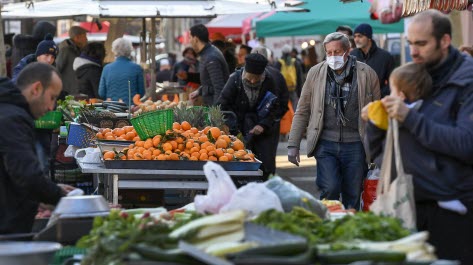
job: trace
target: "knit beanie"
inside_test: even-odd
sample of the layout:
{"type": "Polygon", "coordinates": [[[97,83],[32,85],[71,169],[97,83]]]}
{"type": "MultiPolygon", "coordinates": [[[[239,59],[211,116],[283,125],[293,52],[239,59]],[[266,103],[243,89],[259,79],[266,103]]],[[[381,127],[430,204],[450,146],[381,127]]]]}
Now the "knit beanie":
{"type": "Polygon", "coordinates": [[[259,75],[263,73],[268,62],[268,61],[264,56],[260,54],[254,53],[255,54],[250,54],[246,55],[245,60],[245,71],[249,73],[259,75]]]}
{"type": "Polygon", "coordinates": [[[370,39],[372,39],[372,33],[373,35],[372,28],[369,24],[363,23],[355,27],[354,34],[358,33],[363,35],[369,38],[370,39]]]}
{"type": "Polygon", "coordinates": [[[58,53],[58,48],[53,39],[52,35],[48,33],[45,37],[44,40],[39,43],[37,47],[35,55],[37,57],[44,54],[50,54],[54,56],[55,59],[58,53]]]}

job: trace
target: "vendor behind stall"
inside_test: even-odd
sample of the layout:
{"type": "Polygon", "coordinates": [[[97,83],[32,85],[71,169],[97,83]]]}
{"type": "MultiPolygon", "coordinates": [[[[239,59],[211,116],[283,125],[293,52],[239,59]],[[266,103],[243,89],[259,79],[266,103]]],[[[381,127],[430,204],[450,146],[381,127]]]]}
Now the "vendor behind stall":
{"type": "Polygon", "coordinates": [[[37,212],[39,202],[50,204],[56,204],[62,196],[75,188],[65,185],[57,185],[46,178],[42,170],[35,151],[34,120],[40,117],[54,108],[54,104],[62,89],[62,82],[56,69],[48,64],[35,62],[27,65],[18,76],[16,85],[7,78],[0,78],[0,124],[2,128],[0,136],[0,234],[23,233],[30,232],[37,212]]]}

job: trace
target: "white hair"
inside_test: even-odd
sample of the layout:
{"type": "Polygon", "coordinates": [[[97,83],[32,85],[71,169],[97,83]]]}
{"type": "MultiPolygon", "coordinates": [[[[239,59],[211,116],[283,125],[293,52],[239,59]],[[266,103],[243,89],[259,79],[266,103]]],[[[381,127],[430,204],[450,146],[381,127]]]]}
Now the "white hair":
{"type": "Polygon", "coordinates": [[[350,42],[348,37],[346,34],[338,32],[334,32],[329,34],[325,37],[325,38],[323,42],[324,50],[326,45],[326,44],[333,41],[340,41],[342,44],[342,46],[346,52],[347,51],[350,49],[350,42]]]}
{"type": "Polygon", "coordinates": [[[112,51],[115,55],[117,57],[122,56],[126,57],[130,57],[133,50],[133,49],[131,41],[123,38],[119,38],[115,40],[114,40],[112,44],[112,51]]]}

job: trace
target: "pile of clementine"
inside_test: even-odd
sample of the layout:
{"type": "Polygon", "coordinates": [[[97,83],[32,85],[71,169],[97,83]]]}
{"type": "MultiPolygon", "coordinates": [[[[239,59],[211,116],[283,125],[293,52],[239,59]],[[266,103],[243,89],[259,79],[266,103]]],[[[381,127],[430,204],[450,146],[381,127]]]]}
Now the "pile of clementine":
{"type": "Polygon", "coordinates": [[[108,140],[129,141],[139,141],[140,139],[138,135],[133,126],[123,126],[125,127],[112,129],[108,128],[102,128],[96,135],[97,139],[102,140],[108,140]]]}
{"type": "Polygon", "coordinates": [[[204,161],[242,161],[255,162],[254,154],[246,150],[243,142],[234,136],[226,134],[217,127],[207,127],[200,131],[184,120],[181,124],[174,122],[172,130],[168,130],[165,135],[160,135],[144,140],[139,140],[129,146],[129,148],[118,154],[113,152],[104,154],[104,159],[149,160],[181,160],[204,161]]]}

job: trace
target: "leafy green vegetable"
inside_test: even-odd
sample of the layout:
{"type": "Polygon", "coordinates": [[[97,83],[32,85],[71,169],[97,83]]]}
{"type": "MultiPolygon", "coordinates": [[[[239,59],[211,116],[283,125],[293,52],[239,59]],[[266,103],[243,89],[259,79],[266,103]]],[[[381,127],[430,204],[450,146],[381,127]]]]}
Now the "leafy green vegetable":
{"type": "Polygon", "coordinates": [[[254,221],[255,223],[267,226],[274,229],[283,231],[287,232],[305,237],[311,242],[318,242],[319,240],[317,233],[317,229],[322,226],[322,219],[315,214],[301,207],[295,206],[290,213],[286,213],[280,212],[273,209],[268,210],[260,214],[254,221]]]}
{"type": "MultiPolygon", "coordinates": [[[[89,235],[82,237],[78,242],[76,246],[80,248],[88,248],[87,254],[82,264],[87,265],[123,264],[124,261],[135,254],[133,248],[136,244],[145,243],[150,246],[157,247],[164,250],[177,248],[177,239],[172,239],[167,235],[172,231],[172,227],[167,223],[155,219],[146,214],[141,218],[135,218],[134,215],[122,212],[113,209],[107,217],[95,217],[93,227],[89,235]]],[[[187,219],[179,221],[180,226],[193,218],[197,218],[198,214],[191,215],[187,219]]]]}
{"type": "Polygon", "coordinates": [[[323,243],[330,243],[348,241],[355,239],[361,239],[375,241],[392,241],[409,235],[409,230],[402,228],[400,220],[390,217],[378,216],[370,212],[359,212],[353,215],[348,215],[340,219],[333,221],[323,221],[316,215],[300,207],[294,207],[292,211],[288,213],[284,213],[273,210],[269,210],[262,213],[254,222],[260,224],[265,225],[274,229],[280,230],[305,237],[312,243],[318,244],[323,243]]]}

